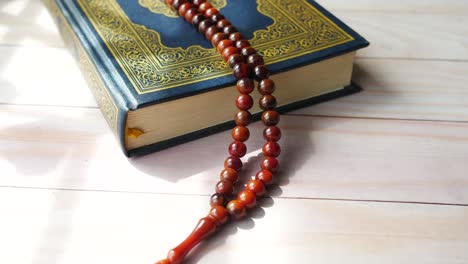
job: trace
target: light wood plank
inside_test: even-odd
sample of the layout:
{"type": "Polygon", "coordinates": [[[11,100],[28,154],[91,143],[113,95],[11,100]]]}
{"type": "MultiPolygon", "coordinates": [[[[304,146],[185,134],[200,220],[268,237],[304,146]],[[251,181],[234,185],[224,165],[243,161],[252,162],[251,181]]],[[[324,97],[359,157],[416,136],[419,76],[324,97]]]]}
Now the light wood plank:
{"type": "MultiPolygon", "coordinates": [[[[253,219],[248,219],[227,226],[212,239],[203,245],[188,263],[329,263],[333,264],[346,263],[398,263],[402,264],[429,263],[461,264],[468,262],[468,229],[466,223],[468,216],[468,207],[403,204],[275,199],[262,202],[263,208],[253,212],[253,219]]],[[[208,212],[207,197],[88,192],[9,189],[2,188],[0,192],[0,209],[2,213],[0,220],[0,243],[2,250],[0,261],[11,264],[88,263],[151,263],[165,256],[166,252],[182,240],[195,225],[196,221],[208,212]]]]}
{"type": "Polygon", "coordinates": [[[468,121],[468,91],[467,87],[468,79],[468,63],[460,62],[423,61],[378,59],[374,60],[368,59],[357,59],[353,76],[354,81],[363,87],[363,91],[357,94],[314,106],[304,108],[294,112],[294,114],[358,117],[433,120],[462,121],[468,121]]]}
{"type": "MultiPolygon", "coordinates": [[[[272,190],[272,195],[284,197],[303,197],[447,203],[452,204],[468,204],[468,180],[466,176],[468,153],[468,123],[398,121],[300,116],[283,116],[282,127],[285,135],[281,143],[283,150],[281,159],[283,171],[278,177],[280,186],[272,190]]],[[[1,106],[0,117],[2,126],[0,130],[0,166],[5,177],[0,177],[0,186],[16,186],[138,192],[192,194],[208,195],[212,192],[224,159],[227,155],[226,142],[231,141],[229,132],[221,133],[146,156],[128,160],[122,155],[98,110],[54,107],[15,107],[1,106]]],[[[257,172],[260,149],[263,143],[260,133],[262,126],[258,122],[252,126],[252,136],[248,143],[249,153],[243,160],[247,161],[244,180],[257,172]]]]}

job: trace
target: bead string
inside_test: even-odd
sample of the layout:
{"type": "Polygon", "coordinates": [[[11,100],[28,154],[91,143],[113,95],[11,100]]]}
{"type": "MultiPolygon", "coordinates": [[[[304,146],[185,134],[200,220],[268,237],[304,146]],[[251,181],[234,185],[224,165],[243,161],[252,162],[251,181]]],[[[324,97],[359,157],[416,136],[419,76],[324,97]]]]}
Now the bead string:
{"type": "Polygon", "coordinates": [[[277,158],[281,151],[277,142],[281,137],[281,132],[277,126],[280,118],[279,114],[275,109],[277,105],[276,99],[272,94],[275,90],[275,83],[269,77],[269,72],[263,59],[235,27],[215,8],[206,0],[165,0],[167,4],[188,22],[198,29],[213,45],[232,68],[234,77],[238,80],[236,86],[239,93],[235,103],[239,110],[234,117],[235,122],[237,126],[232,130],[232,137],[234,141],[229,145],[228,150],[230,156],[225,159],[224,168],[220,174],[220,180],[216,185],[215,192],[210,199],[211,210],[207,216],[201,219],[189,237],[174,249],[170,250],[166,259],[159,261],[155,264],[177,264],[181,263],[190,250],[208,236],[215,232],[217,227],[227,222],[229,216],[239,220],[246,215],[246,209],[255,207],[257,198],[263,195],[266,191],[265,186],[273,183],[273,175],[278,169],[279,164],[277,158]],[[242,168],[243,164],[240,158],[246,154],[247,149],[245,143],[250,135],[248,126],[253,118],[249,110],[253,105],[253,100],[250,94],[255,88],[254,79],[259,82],[257,89],[262,96],[258,103],[263,110],[262,121],[266,127],[263,131],[263,135],[267,142],[263,145],[262,151],[265,156],[260,164],[261,169],[257,172],[255,178],[247,183],[245,189],[239,192],[236,199],[227,200],[233,196],[234,186],[238,179],[238,173],[242,168]]]}

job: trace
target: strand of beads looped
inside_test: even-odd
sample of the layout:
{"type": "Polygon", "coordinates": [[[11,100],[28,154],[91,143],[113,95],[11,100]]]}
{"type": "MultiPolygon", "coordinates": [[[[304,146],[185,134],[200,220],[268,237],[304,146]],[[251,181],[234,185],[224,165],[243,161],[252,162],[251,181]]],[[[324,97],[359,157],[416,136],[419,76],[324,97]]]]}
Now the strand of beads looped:
{"type": "Polygon", "coordinates": [[[191,24],[212,43],[224,59],[233,68],[233,76],[238,80],[236,85],[239,95],[234,102],[239,110],[234,117],[236,126],[231,132],[233,140],[228,148],[229,155],[224,162],[224,168],[220,174],[220,179],[216,185],[215,192],[210,199],[211,210],[207,216],[199,220],[198,224],[188,238],[175,248],[170,251],[166,259],[157,262],[157,264],[180,264],[188,252],[201,241],[216,231],[219,226],[227,222],[229,216],[239,219],[245,216],[247,209],[255,207],[257,198],[263,195],[266,190],[266,185],[273,183],[273,174],[278,171],[279,163],[277,159],[281,151],[278,141],[281,137],[281,132],[277,125],[280,119],[280,115],[275,109],[277,105],[276,98],[272,95],[275,90],[275,82],[269,78],[269,72],[262,57],[226,18],[206,0],[166,0],[167,4],[171,7],[182,17],[191,24]],[[253,105],[253,99],[250,95],[255,87],[254,80],[258,81],[257,91],[262,95],[258,103],[263,112],[261,118],[266,127],[262,133],[266,141],[262,148],[264,157],[260,164],[260,169],[252,180],[248,181],[244,190],[240,191],[235,199],[228,200],[234,196],[234,188],[243,165],[241,159],[247,152],[245,142],[249,139],[250,133],[248,127],[252,120],[252,115],[249,111],[253,105]]]}

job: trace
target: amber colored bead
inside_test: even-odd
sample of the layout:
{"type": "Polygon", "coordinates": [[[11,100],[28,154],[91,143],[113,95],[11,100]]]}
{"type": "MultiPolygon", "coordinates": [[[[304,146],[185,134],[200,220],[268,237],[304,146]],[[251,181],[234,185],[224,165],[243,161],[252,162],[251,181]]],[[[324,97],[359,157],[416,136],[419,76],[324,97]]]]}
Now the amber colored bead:
{"type": "Polygon", "coordinates": [[[247,94],[240,94],[237,98],[235,103],[239,110],[249,110],[253,105],[253,100],[251,96],[247,94]]]}
{"type": "Polygon", "coordinates": [[[229,26],[225,26],[223,29],[223,32],[228,35],[232,34],[233,33],[239,31],[232,25],[227,25],[229,26]]]}
{"type": "Polygon", "coordinates": [[[241,201],[237,200],[231,200],[226,206],[227,211],[229,212],[231,216],[239,220],[240,219],[244,217],[246,213],[246,206],[241,201]]]}
{"type": "Polygon", "coordinates": [[[258,180],[262,181],[265,185],[269,185],[273,183],[273,174],[271,171],[267,170],[262,170],[258,171],[255,177],[256,180],[258,180]]]}
{"type": "Polygon", "coordinates": [[[215,8],[210,8],[208,9],[204,12],[205,16],[211,19],[213,15],[217,14],[220,12],[215,8]]]}
{"type": "Polygon", "coordinates": [[[198,10],[203,13],[207,11],[205,10],[207,10],[213,7],[211,4],[212,3],[206,2],[202,3],[199,6],[198,10]]]}
{"type": "Polygon", "coordinates": [[[206,30],[213,25],[213,23],[210,19],[206,19],[202,21],[201,21],[198,26],[198,29],[200,33],[205,34],[206,30]]]}
{"type": "Polygon", "coordinates": [[[241,111],[237,112],[234,119],[236,124],[239,126],[247,126],[252,120],[252,116],[250,112],[248,111],[241,111]]]}
{"type": "Polygon", "coordinates": [[[197,14],[193,17],[192,21],[192,25],[197,28],[199,27],[200,22],[201,22],[207,19],[203,14],[197,14]]]}
{"type": "Polygon", "coordinates": [[[192,23],[193,17],[198,14],[198,10],[195,8],[191,8],[185,12],[185,16],[184,17],[187,22],[192,23]]]}
{"type": "Polygon", "coordinates": [[[211,41],[212,37],[217,33],[218,33],[218,30],[216,26],[210,26],[205,32],[205,36],[207,40],[211,41]]]}
{"type": "Polygon", "coordinates": [[[172,6],[175,10],[179,10],[179,8],[184,4],[188,2],[185,0],[174,0],[172,4],[172,6]]]}
{"type": "Polygon", "coordinates": [[[247,184],[246,189],[247,189],[252,192],[258,197],[263,195],[264,193],[265,195],[265,186],[262,181],[256,180],[250,180],[247,184]]]}
{"type": "Polygon", "coordinates": [[[254,83],[251,79],[247,78],[243,78],[238,81],[236,86],[239,93],[244,94],[250,94],[254,89],[254,83]]]}
{"type": "Polygon", "coordinates": [[[203,3],[207,2],[205,1],[207,0],[194,0],[192,1],[194,6],[198,6],[197,7],[203,3]]]}
{"type": "Polygon", "coordinates": [[[227,38],[226,34],[225,34],[221,32],[218,32],[214,34],[211,39],[211,42],[214,47],[218,47],[217,46],[221,40],[223,40],[227,38]]]}
{"type": "Polygon", "coordinates": [[[241,201],[247,208],[251,208],[255,207],[256,203],[256,195],[252,192],[249,190],[244,190],[238,193],[237,200],[241,201]]]}
{"type": "Polygon", "coordinates": [[[261,168],[265,170],[268,170],[274,173],[279,169],[279,163],[277,159],[272,157],[266,157],[262,160],[261,164],[261,168]]]}
{"type": "Polygon", "coordinates": [[[249,56],[248,55],[247,61],[247,65],[248,63],[249,67],[253,69],[254,68],[259,65],[263,65],[264,64],[264,60],[263,57],[258,54],[253,54],[249,56]]]}
{"type": "Polygon", "coordinates": [[[249,56],[256,53],[256,50],[252,47],[246,47],[241,50],[241,54],[246,58],[248,58],[248,56],[249,56]]]}
{"type": "Polygon", "coordinates": [[[232,131],[232,133],[231,134],[233,139],[239,141],[243,142],[247,141],[250,136],[250,132],[248,128],[244,126],[236,126],[232,131]]]}
{"type": "Polygon", "coordinates": [[[254,68],[255,77],[257,80],[261,80],[266,79],[268,78],[270,74],[269,71],[265,65],[259,65],[254,68]]]}
{"type": "Polygon", "coordinates": [[[260,94],[264,95],[268,95],[273,93],[275,91],[276,87],[274,81],[270,79],[265,79],[261,80],[258,86],[258,90],[260,94]]]}
{"type": "Polygon", "coordinates": [[[229,65],[232,67],[234,67],[236,64],[243,63],[245,62],[244,57],[238,53],[231,55],[228,59],[229,65]]]}
{"type": "Polygon", "coordinates": [[[243,166],[242,162],[239,157],[229,156],[231,157],[226,158],[225,162],[224,163],[224,167],[227,168],[231,168],[237,171],[239,171],[241,170],[243,166]]]}
{"type": "Polygon", "coordinates": [[[230,155],[238,157],[242,157],[245,156],[247,149],[246,145],[243,142],[239,141],[234,141],[229,145],[228,150],[230,155]]]}
{"type": "Polygon", "coordinates": [[[155,263],[156,264],[173,264],[169,261],[171,260],[165,259],[163,260],[161,260],[155,263]]]}
{"type": "Polygon", "coordinates": [[[232,41],[231,41],[227,39],[223,39],[225,40],[222,40],[218,43],[217,48],[218,52],[222,54],[222,52],[223,52],[225,48],[232,46],[233,46],[233,45],[232,41]]]}
{"type": "Polygon", "coordinates": [[[235,47],[239,49],[240,51],[243,48],[251,46],[250,45],[250,43],[246,40],[237,40],[235,43],[235,47]]]}
{"type": "Polygon", "coordinates": [[[188,3],[183,3],[185,4],[182,4],[178,10],[180,16],[184,17],[187,10],[188,10],[193,7],[192,4],[188,3]]]}
{"type": "Polygon", "coordinates": [[[165,1],[167,5],[172,6],[174,1],[175,0],[167,0],[165,1]]]}
{"type": "Polygon", "coordinates": [[[216,23],[224,19],[225,19],[224,15],[223,15],[219,13],[215,13],[217,14],[213,14],[211,17],[212,21],[216,23]]]}
{"type": "Polygon", "coordinates": [[[277,105],[277,101],[275,97],[271,95],[265,95],[260,98],[259,103],[260,107],[264,110],[269,110],[274,109],[277,105]]]}
{"type": "Polygon", "coordinates": [[[274,126],[270,126],[266,128],[265,127],[263,134],[265,140],[270,141],[276,142],[280,140],[282,133],[281,135],[281,131],[278,127],[274,126]]]}
{"type": "Polygon", "coordinates": [[[228,47],[223,50],[222,55],[224,61],[228,61],[229,57],[235,54],[238,54],[238,49],[234,47],[230,46],[232,47],[228,47]]]}
{"type": "Polygon", "coordinates": [[[228,181],[222,180],[218,182],[216,186],[216,192],[220,194],[227,195],[232,194],[233,190],[233,183],[230,181],[228,181]]]}
{"type": "Polygon", "coordinates": [[[280,120],[280,116],[278,112],[273,110],[268,110],[262,113],[262,120],[265,125],[268,126],[274,126],[278,124],[280,120]]]}
{"type": "Polygon", "coordinates": [[[265,143],[262,149],[263,152],[265,156],[270,157],[277,157],[280,155],[281,151],[281,149],[278,143],[270,141],[266,143],[265,143]]]}
{"type": "Polygon", "coordinates": [[[234,42],[238,41],[242,39],[243,39],[243,37],[241,33],[239,32],[233,32],[235,33],[231,33],[229,36],[229,39],[234,42]]]}
{"type": "Polygon", "coordinates": [[[225,168],[227,169],[223,169],[220,174],[220,180],[225,180],[230,181],[234,183],[236,183],[238,180],[238,176],[237,171],[231,168],[225,168]]]}
{"type": "Polygon", "coordinates": [[[210,203],[211,207],[218,206],[224,206],[225,200],[224,196],[222,194],[216,193],[210,197],[210,203]]]}
{"type": "Polygon", "coordinates": [[[233,74],[236,79],[240,79],[245,78],[249,76],[249,69],[247,65],[248,64],[243,63],[239,63],[235,65],[234,64],[233,70],[233,74]]]}
{"type": "MultiPolygon", "coordinates": [[[[221,31],[224,27],[231,25],[231,22],[230,21],[226,19],[223,19],[219,21],[216,23],[216,25],[221,31]]],[[[228,36],[230,35],[228,34],[227,34],[228,36]]]]}
{"type": "Polygon", "coordinates": [[[215,206],[210,210],[209,215],[211,217],[215,220],[217,225],[225,224],[227,221],[229,216],[229,212],[222,206],[215,206]]]}

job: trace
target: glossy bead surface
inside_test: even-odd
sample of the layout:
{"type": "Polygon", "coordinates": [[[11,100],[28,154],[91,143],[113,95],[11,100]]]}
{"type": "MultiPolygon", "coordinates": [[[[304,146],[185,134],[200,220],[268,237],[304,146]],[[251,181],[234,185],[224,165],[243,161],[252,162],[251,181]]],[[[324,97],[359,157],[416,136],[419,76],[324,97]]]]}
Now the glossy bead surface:
{"type": "Polygon", "coordinates": [[[233,46],[233,45],[232,41],[228,40],[229,39],[225,39],[223,40],[222,40],[218,43],[217,48],[218,52],[222,54],[222,53],[225,48],[233,46]]]}
{"type": "Polygon", "coordinates": [[[209,215],[211,217],[215,220],[217,225],[225,224],[227,222],[229,215],[228,211],[223,207],[221,206],[215,206],[210,210],[209,215]]]}
{"type": "Polygon", "coordinates": [[[231,181],[221,180],[223,181],[219,181],[216,186],[216,192],[220,194],[227,195],[228,195],[232,194],[233,190],[233,184],[231,181]]]}
{"type": "Polygon", "coordinates": [[[250,135],[249,129],[247,127],[243,126],[236,126],[232,131],[232,133],[231,134],[233,139],[239,141],[243,142],[247,141],[250,135]]]}
{"type": "Polygon", "coordinates": [[[214,26],[210,26],[205,32],[205,36],[207,40],[211,41],[213,37],[217,32],[218,34],[218,30],[217,27],[213,25],[214,26]]]}
{"type": "Polygon", "coordinates": [[[226,34],[225,34],[221,32],[217,32],[216,35],[215,33],[211,39],[211,42],[214,47],[218,47],[216,46],[220,43],[219,42],[227,38],[226,34]]]}
{"type": "Polygon", "coordinates": [[[269,185],[273,183],[273,173],[271,171],[267,170],[261,170],[256,174],[255,179],[258,180],[262,181],[265,185],[269,185]]]}
{"type": "Polygon", "coordinates": [[[269,71],[265,65],[259,65],[254,68],[255,79],[260,80],[267,79],[269,76],[270,75],[269,71]]]}
{"type": "Polygon", "coordinates": [[[223,32],[228,35],[233,34],[231,33],[237,32],[237,30],[234,26],[230,25],[227,25],[229,26],[225,26],[223,29],[223,32]]]}
{"type": "Polygon", "coordinates": [[[183,3],[185,4],[182,4],[178,10],[180,16],[184,17],[187,10],[188,10],[193,7],[192,4],[188,3],[183,3]]]}
{"type": "Polygon", "coordinates": [[[179,8],[184,4],[188,2],[185,0],[174,0],[172,4],[172,6],[175,10],[179,10],[179,8]]]}
{"type": "Polygon", "coordinates": [[[261,168],[264,170],[268,170],[274,173],[278,171],[279,167],[279,163],[277,159],[272,157],[266,157],[262,160],[261,164],[261,168]]]}
{"type": "Polygon", "coordinates": [[[241,201],[237,200],[232,200],[227,204],[226,208],[230,215],[236,219],[238,219],[238,220],[244,217],[246,213],[246,208],[244,204],[241,201]]]}
{"type": "Polygon", "coordinates": [[[240,51],[242,48],[249,47],[250,47],[250,43],[246,40],[237,40],[235,43],[235,47],[239,49],[240,51]]]}
{"type": "Polygon", "coordinates": [[[213,7],[211,4],[212,3],[206,2],[202,3],[201,3],[198,8],[199,11],[203,13],[207,10],[213,7]]]}
{"type": "Polygon", "coordinates": [[[216,23],[224,19],[225,19],[224,15],[220,14],[221,13],[217,13],[211,16],[212,21],[216,23]]]}
{"type": "Polygon", "coordinates": [[[247,78],[249,75],[249,69],[247,65],[248,64],[243,63],[239,63],[235,65],[234,64],[233,71],[233,76],[237,79],[247,78]]]}
{"type": "MultiPolygon", "coordinates": [[[[217,28],[221,30],[225,27],[231,25],[231,22],[230,21],[226,19],[223,19],[219,21],[216,24],[216,26],[219,27],[217,28]]],[[[226,35],[229,36],[229,34],[226,35]]]]}
{"type": "Polygon", "coordinates": [[[238,54],[238,49],[234,47],[230,46],[232,47],[228,47],[223,50],[222,55],[223,59],[225,62],[228,61],[229,57],[235,54],[238,54]]]}
{"type": "Polygon", "coordinates": [[[237,200],[238,200],[244,204],[247,208],[251,208],[255,207],[256,203],[256,195],[252,192],[249,190],[244,190],[238,193],[237,200]]]}
{"type": "Polygon", "coordinates": [[[243,78],[238,81],[236,86],[239,93],[244,94],[250,94],[254,89],[254,83],[251,79],[247,78],[243,78]]]}
{"type": "Polygon", "coordinates": [[[268,110],[262,113],[262,120],[265,125],[268,126],[274,126],[278,124],[280,120],[280,116],[278,112],[273,110],[268,110]]]}
{"type": "Polygon", "coordinates": [[[255,67],[259,65],[263,65],[264,64],[264,60],[263,57],[258,54],[251,54],[253,55],[249,55],[247,59],[247,64],[248,64],[250,68],[254,69],[255,67]]]}
{"type": "Polygon", "coordinates": [[[238,109],[243,110],[249,110],[253,105],[253,100],[251,96],[246,94],[240,94],[237,98],[235,103],[238,108],[238,109]]]}
{"type": "Polygon", "coordinates": [[[274,81],[270,79],[264,79],[259,82],[258,89],[259,93],[263,95],[267,95],[271,94],[275,91],[276,87],[274,81]]]}
{"type": "Polygon", "coordinates": [[[242,63],[246,62],[245,61],[243,56],[237,53],[235,54],[234,54],[228,58],[228,62],[231,67],[233,67],[237,64],[242,63]]]}
{"type": "Polygon", "coordinates": [[[251,55],[256,53],[256,50],[252,47],[246,47],[242,49],[241,52],[241,53],[246,59],[251,55]]]}
{"type": "Polygon", "coordinates": [[[205,1],[207,0],[193,0],[192,3],[193,1],[193,5],[197,7],[203,3],[207,2],[205,1]]]}
{"type": "Polygon", "coordinates": [[[213,25],[213,23],[210,19],[206,19],[202,21],[201,21],[198,26],[198,29],[200,33],[205,34],[206,30],[211,26],[213,25]]]}
{"type": "Polygon", "coordinates": [[[241,33],[239,32],[233,32],[235,33],[231,33],[229,36],[229,39],[234,42],[238,41],[242,39],[243,39],[243,37],[241,33]]]}
{"type": "Polygon", "coordinates": [[[225,200],[224,196],[222,194],[216,193],[210,197],[210,203],[211,207],[218,206],[224,206],[225,200]]]}
{"type": "Polygon", "coordinates": [[[224,163],[224,167],[227,168],[231,168],[237,171],[239,171],[241,170],[243,166],[242,161],[237,157],[231,156],[227,158],[226,159],[224,163]]]}
{"type": "Polygon", "coordinates": [[[232,181],[230,182],[235,183],[238,181],[238,175],[236,170],[229,168],[225,168],[227,169],[223,169],[220,174],[220,180],[232,181]]]}
{"type": "Polygon", "coordinates": [[[263,152],[266,157],[277,157],[280,155],[281,151],[281,149],[278,143],[270,141],[266,143],[265,143],[262,149],[263,152]]]}
{"type": "Polygon", "coordinates": [[[236,157],[241,157],[245,156],[247,149],[246,145],[243,142],[239,141],[234,141],[229,145],[228,150],[229,154],[236,157]]]}
{"type": "Polygon", "coordinates": [[[277,102],[275,97],[271,95],[265,95],[261,97],[259,101],[259,106],[264,110],[269,110],[273,109],[277,106],[277,102]]]}
{"type": "Polygon", "coordinates": [[[204,13],[206,17],[211,19],[213,15],[217,14],[220,12],[217,9],[212,7],[213,8],[210,8],[205,11],[204,12],[204,13]]]}
{"type": "Polygon", "coordinates": [[[197,14],[193,17],[192,21],[192,25],[197,28],[199,27],[200,22],[203,22],[201,21],[208,19],[202,14],[197,14]]]}
{"type": "Polygon", "coordinates": [[[248,111],[241,111],[237,112],[234,119],[236,124],[239,126],[247,126],[252,120],[252,116],[250,112],[248,111]]]}
{"type": "Polygon", "coordinates": [[[185,13],[184,17],[187,22],[192,23],[192,21],[194,17],[194,16],[198,14],[198,10],[195,8],[192,8],[188,9],[185,13]]]}
{"type": "Polygon", "coordinates": [[[264,139],[268,141],[278,142],[281,138],[281,131],[278,127],[274,126],[270,126],[266,128],[265,127],[263,134],[264,139]]]}
{"type": "Polygon", "coordinates": [[[262,181],[256,180],[250,180],[247,184],[246,189],[247,189],[252,192],[258,197],[263,195],[265,192],[265,186],[262,181]]]}

